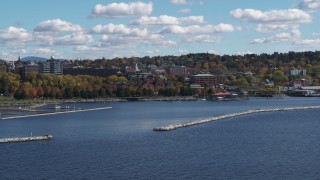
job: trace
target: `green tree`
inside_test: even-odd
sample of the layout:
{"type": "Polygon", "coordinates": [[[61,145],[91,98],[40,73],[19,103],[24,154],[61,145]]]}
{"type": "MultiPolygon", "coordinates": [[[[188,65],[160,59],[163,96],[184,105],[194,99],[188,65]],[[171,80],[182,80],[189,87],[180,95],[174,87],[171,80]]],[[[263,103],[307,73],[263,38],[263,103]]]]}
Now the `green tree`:
{"type": "Polygon", "coordinates": [[[274,83],[278,84],[282,84],[288,81],[288,77],[284,75],[284,72],[279,70],[277,70],[272,73],[272,78],[274,82],[274,83]]]}
{"type": "Polygon", "coordinates": [[[98,94],[99,92],[99,96],[102,97],[106,97],[107,93],[106,94],[106,89],[102,88],[100,88],[98,94]]]}
{"type": "Polygon", "coordinates": [[[154,93],[154,91],[150,88],[149,87],[147,91],[149,92],[147,92],[148,96],[152,96],[154,93]]]}
{"type": "Polygon", "coordinates": [[[67,99],[69,99],[73,98],[73,94],[74,96],[73,92],[74,94],[73,89],[72,87],[67,87],[64,89],[64,93],[63,97],[67,99]]]}

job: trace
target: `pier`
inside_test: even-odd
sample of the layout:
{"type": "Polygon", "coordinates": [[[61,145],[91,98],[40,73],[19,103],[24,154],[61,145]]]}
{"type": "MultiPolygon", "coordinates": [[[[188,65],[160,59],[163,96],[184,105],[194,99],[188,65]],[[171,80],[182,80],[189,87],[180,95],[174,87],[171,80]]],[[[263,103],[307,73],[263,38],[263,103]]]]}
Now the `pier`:
{"type": "Polygon", "coordinates": [[[6,138],[0,139],[0,144],[3,143],[7,143],[22,142],[36,141],[45,140],[52,140],[53,136],[51,135],[46,135],[44,136],[38,136],[24,137],[8,138],[6,138]]]}
{"type": "Polygon", "coordinates": [[[92,111],[99,110],[110,109],[113,107],[101,107],[103,108],[98,108],[86,109],[82,109],[66,111],[56,112],[46,113],[34,114],[28,115],[16,116],[6,117],[0,118],[1,121],[1,119],[3,120],[12,119],[23,118],[30,117],[45,116],[49,115],[62,114],[70,113],[81,112],[92,111]]]}
{"type": "Polygon", "coordinates": [[[170,131],[179,128],[187,127],[210,122],[224,119],[229,118],[246,115],[249,114],[265,112],[287,111],[296,110],[316,109],[320,109],[320,106],[308,106],[304,107],[296,107],[284,108],[264,109],[256,109],[244,111],[243,112],[233,113],[222,115],[212,117],[204,119],[197,120],[188,122],[183,122],[166,126],[155,128],[154,127],[153,131],[170,131]]]}

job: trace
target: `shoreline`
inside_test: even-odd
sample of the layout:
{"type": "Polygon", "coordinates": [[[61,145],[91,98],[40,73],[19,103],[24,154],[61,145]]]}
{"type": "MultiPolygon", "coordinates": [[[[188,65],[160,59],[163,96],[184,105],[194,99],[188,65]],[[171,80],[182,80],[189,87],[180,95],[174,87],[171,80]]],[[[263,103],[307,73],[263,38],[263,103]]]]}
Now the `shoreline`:
{"type": "MultiPolygon", "coordinates": [[[[22,100],[18,100],[10,98],[0,100],[2,103],[0,106],[0,112],[3,111],[34,111],[34,109],[51,104],[55,104],[74,103],[87,103],[108,102],[127,102],[130,100],[127,100],[125,96],[124,98],[108,98],[86,99],[37,99],[33,100],[29,99],[22,100]]],[[[183,97],[178,96],[176,97],[140,97],[142,98],[138,100],[140,101],[189,101],[187,100],[194,101],[199,100],[199,98],[196,98],[191,96],[183,97]]]]}
{"type": "Polygon", "coordinates": [[[169,131],[174,130],[180,128],[192,126],[201,124],[215,121],[224,119],[229,118],[251,114],[265,112],[287,111],[297,110],[316,109],[320,109],[320,106],[305,106],[303,107],[296,107],[284,108],[264,109],[256,109],[244,111],[236,113],[233,113],[222,115],[211,117],[204,119],[196,120],[187,122],[183,122],[169,125],[156,128],[153,129],[153,131],[169,131]]]}
{"type": "MultiPolygon", "coordinates": [[[[30,100],[32,99],[18,100],[10,98],[0,99],[0,115],[11,114],[15,112],[34,112],[43,106],[55,104],[74,103],[86,103],[109,102],[126,102],[133,101],[129,98],[124,97],[122,98],[108,98],[86,99],[38,99],[30,100]]],[[[166,101],[205,101],[203,100],[212,101],[216,100],[210,100],[203,98],[196,97],[190,96],[175,96],[171,97],[159,96],[154,97],[150,96],[151,97],[135,97],[137,102],[150,102],[155,101],[153,102],[166,101]]],[[[262,97],[248,97],[236,99],[239,100],[262,99],[276,99],[283,98],[289,96],[277,96],[268,98],[262,97]]]]}
{"type": "Polygon", "coordinates": [[[33,112],[37,111],[37,109],[47,105],[57,104],[72,103],[85,103],[106,102],[125,102],[127,101],[121,99],[115,98],[106,98],[104,99],[37,99],[33,100],[27,99],[29,100],[23,100],[9,99],[1,100],[0,102],[4,102],[0,107],[0,113],[21,112],[33,112]]]}

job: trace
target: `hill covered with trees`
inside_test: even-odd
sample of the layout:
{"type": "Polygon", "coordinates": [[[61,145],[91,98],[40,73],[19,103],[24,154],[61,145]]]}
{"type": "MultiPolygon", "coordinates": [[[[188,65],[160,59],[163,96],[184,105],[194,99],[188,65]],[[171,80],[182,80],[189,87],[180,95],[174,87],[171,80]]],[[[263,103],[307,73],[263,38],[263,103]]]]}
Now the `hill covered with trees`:
{"type": "MultiPolygon", "coordinates": [[[[201,92],[190,88],[190,83],[187,78],[171,76],[167,69],[175,65],[186,66],[189,72],[189,78],[194,74],[209,73],[214,75],[223,77],[220,83],[232,86],[238,86],[242,89],[249,91],[263,88],[263,82],[272,82],[275,84],[274,89],[280,86],[289,86],[292,81],[302,79],[309,80],[315,86],[320,84],[320,50],[313,52],[296,52],[265,54],[227,55],[218,55],[206,53],[189,54],[180,56],[174,56],[136,57],[107,59],[103,58],[94,60],[70,60],[70,63],[85,67],[100,67],[117,68],[121,69],[126,66],[132,66],[139,64],[146,67],[153,66],[167,70],[161,74],[156,74],[151,82],[145,82],[142,80],[129,78],[124,75],[113,75],[107,78],[82,75],[77,76],[29,73],[24,81],[18,74],[10,72],[4,72],[0,73],[0,94],[7,96],[12,96],[17,99],[34,98],[86,98],[109,97],[127,97],[142,96],[163,95],[167,96],[184,95],[195,95],[201,92]],[[302,76],[298,75],[288,75],[286,72],[293,69],[301,69],[306,70],[306,75],[302,76]],[[144,82],[153,85],[153,88],[147,86],[143,86],[144,82]],[[154,88],[157,84],[162,84],[158,90],[154,88]],[[160,76],[167,78],[160,78],[160,76]]],[[[219,87],[202,90],[210,93],[219,91],[219,87]]]]}

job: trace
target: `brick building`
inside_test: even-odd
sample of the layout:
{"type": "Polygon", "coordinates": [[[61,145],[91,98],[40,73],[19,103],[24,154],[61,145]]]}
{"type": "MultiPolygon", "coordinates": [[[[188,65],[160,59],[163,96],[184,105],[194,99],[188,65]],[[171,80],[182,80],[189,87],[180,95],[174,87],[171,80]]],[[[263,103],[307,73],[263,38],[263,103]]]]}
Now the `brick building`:
{"type": "Polygon", "coordinates": [[[211,74],[196,74],[198,75],[193,75],[191,79],[191,82],[194,84],[198,84],[202,86],[207,85],[213,85],[217,84],[217,77],[211,74]]]}

